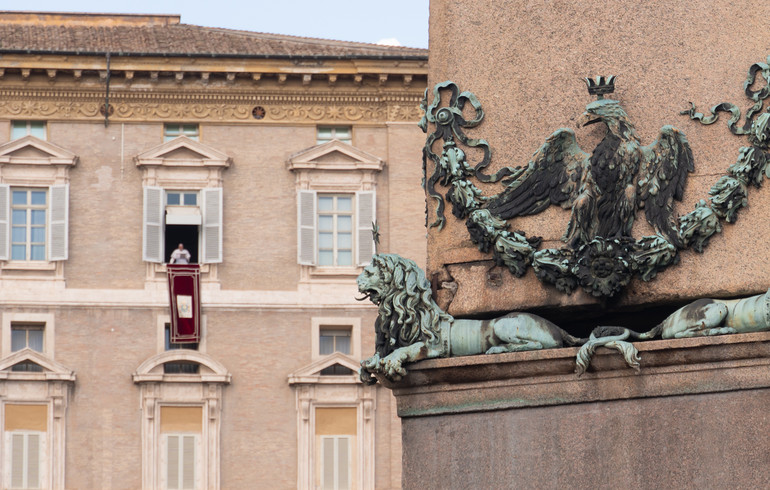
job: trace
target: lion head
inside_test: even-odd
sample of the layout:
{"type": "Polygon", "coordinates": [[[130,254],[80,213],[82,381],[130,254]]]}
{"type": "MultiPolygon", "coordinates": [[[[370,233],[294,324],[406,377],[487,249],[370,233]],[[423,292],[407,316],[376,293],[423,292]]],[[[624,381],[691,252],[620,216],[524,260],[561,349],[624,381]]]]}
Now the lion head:
{"type": "Polygon", "coordinates": [[[438,343],[440,322],[452,318],[438,307],[431,297],[432,291],[423,271],[413,261],[394,254],[375,254],[371,262],[357,278],[358,290],[378,306],[378,317],[375,323],[376,336],[376,352],[383,358],[397,348],[407,346],[419,341],[430,343],[438,343]]]}

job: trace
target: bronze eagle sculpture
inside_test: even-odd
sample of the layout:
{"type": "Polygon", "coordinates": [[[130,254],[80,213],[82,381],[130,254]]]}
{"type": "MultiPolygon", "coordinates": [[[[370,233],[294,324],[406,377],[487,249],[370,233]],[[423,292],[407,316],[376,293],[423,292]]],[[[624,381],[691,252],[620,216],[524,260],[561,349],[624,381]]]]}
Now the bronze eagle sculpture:
{"type": "MultiPolygon", "coordinates": [[[[572,209],[569,224],[563,239],[573,251],[597,237],[608,239],[629,238],[637,208],[644,208],[646,218],[656,231],[678,249],[684,247],[673,211],[673,200],[681,201],[688,174],[694,171],[693,154],[685,135],[672,126],[663,126],[657,141],[647,146],[642,145],[626,113],[618,101],[603,98],[599,92],[599,99],[588,104],[579,124],[581,126],[601,122],[607,126],[607,134],[590,155],[578,146],[574,130],[560,129],[553,133],[535,153],[526,167],[519,167],[507,181],[507,187],[499,194],[491,198],[484,207],[493,214],[503,219],[539,213],[554,203],[572,209]]],[[[593,80],[587,79],[590,91],[593,80]]]]}

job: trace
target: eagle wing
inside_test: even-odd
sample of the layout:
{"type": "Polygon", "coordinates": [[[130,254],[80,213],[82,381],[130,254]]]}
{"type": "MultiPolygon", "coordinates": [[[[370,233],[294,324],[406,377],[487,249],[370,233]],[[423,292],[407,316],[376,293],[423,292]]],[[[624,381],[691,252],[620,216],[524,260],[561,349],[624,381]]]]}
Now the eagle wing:
{"type": "Polygon", "coordinates": [[[664,236],[678,248],[682,248],[683,244],[678,232],[676,222],[673,218],[673,199],[681,202],[688,173],[694,172],[693,154],[685,135],[672,126],[664,126],[661,130],[657,141],[648,146],[642,147],[642,165],[637,194],[640,207],[645,207],[645,214],[648,221],[656,231],[664,236]]]}
{"type": "Polygon", "coordinates": [[[567,129],[559,129],[551,135],[535,153],[526,167],[518,167],[512,177],[506,181],[508,185],[500,194],[491,197],[486,207],[494,214],[504,219],[519,216],[539,213],[552,204],[559,204],[566,208],[571,207],[579,192],[582,180],[588,173],[586,169],[589,164],[590,155],[579,148],[574,131],[567,129]]]}

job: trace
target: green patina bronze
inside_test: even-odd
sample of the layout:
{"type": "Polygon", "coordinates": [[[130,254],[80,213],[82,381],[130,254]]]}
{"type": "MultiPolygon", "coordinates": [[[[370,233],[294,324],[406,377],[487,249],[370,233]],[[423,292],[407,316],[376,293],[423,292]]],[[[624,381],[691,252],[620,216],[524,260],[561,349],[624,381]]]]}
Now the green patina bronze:
{"type": "Polygon", "coordinates": [[[758,90],[750,90],[758,74],[770,81],[770,56],[767,63],[752,64],[743,90],[754,103],[742,127],[736,125],[742,114],[735,104],[723,103],[713,107],[710,117],[696,112],[694,106],[684,113],[706,125],[716,122],[719,112],[731,112],[728,128],[735,134],[746,135],[752,146],[741,148],[738,159],[712,187],[708,198],[700,201],[692,212],[677,218],[672,204],[682,198],[688,174],[694,170],[692,152],[683,133],[670,126],[664,126],[657,141],[642,147],[628,118],[618,101],[603,98],[614,90],[614,76],[585,80],[590,94],[600,98],[587,106],[582,118],[583,124],[605,123],[608,133],[591,155],[578,148],[573,130],[562,128],[549,137],[525,167],[505,167],[491,176],[482,172],[491,162],[491,148],[485,140],[469,138],[464,130],[479,126],[485,116],[478,98],[449,81],[434,86],[432,103],[428,104],[428,89],[422,104],[425,114],[419,125],[428,134],[423,151],[424,187],[435,204],[436,219],[431,225],[441,229],[445,221],[444,207],[447,200],[456,219],[464,219],[472,242],[483,252],[491,254],[496,265],[505,266],[515,277],[521,277],[531,265],[539,279],[568,294],[579,286],[596,297],[612,297],[621,292],[635,274],[647,282],[666,268],[679,262],[678,251],[690,247],[702,253],[712,236],[721,232],[721,221],[736,222],[740,209],[747,205],[749,187],[760,187],[765,176],[770,177],[770,113],[758,114],[770,92],[769,84],[758,90]],[[558,249],[538,250],[541,240],[522,231],[509,231],[509,219],[538,213],[555,204],[571,210],[571,216],[563,239],[567,245],[558,249]],[[657,234],[638,238],[631,237],[631,225],[640,207],[657,234]],[[504,179],[504,190],[488,197],[472,180],[484,185],[504,179]],[[460,145],[483,150],[479,163],[471,165],[460,145]],[[467,103],[472,107],[473,117],[467,121],[462,115],[467,103]],[[448,188],[444,197],[438,192],[437,185],[448,188]],[[448,91],[447,104],[443,106],[441,94],[448,91]],[[432,149],[441,140],[441,154],[432,149]],[[429,160],[434,166],[430,177],[427,173],[429,160]]]}
{"type": "Polygon", "coordinates": [[[489,320],[455,318],[439,308],[432,298],[430,284],[422,270],[412,261],[393,254],[375,254],[371,263],[357,278],[359,292],[378,306],[378,316],[375,323],[376,349],[374,354],[361,362],[360,379],[367,384],[375,383],[379,377],[396,382],[407,374],[406,364],[425,359],[511,352],[582,345],[576,358],[576,373],[581,376],[588,368],[595,350],[599,347],[615,349],[622,353],[627,364],[638,370],[640,366],[638,351],[629,340],[671,339],[770,330],[770,289],[766,294],[733,300],[700,299],[678,310],[648,332],[639,333],[623,327],[596,327],[588,339],[575,337],[546,319],[529,313],[515,312],[489,320]]]}

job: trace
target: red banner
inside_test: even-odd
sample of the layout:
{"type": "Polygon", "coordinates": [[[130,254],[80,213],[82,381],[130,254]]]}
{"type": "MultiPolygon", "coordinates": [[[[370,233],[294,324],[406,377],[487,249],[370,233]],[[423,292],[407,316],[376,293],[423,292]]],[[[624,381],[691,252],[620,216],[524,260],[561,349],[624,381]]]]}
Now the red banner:
{"type": "Polygon", "coordinates": [[[170,342],[175,343],[196,343],[200,341],[200,270],[198,264],[168,264],[167,267],[171,315],[170,342]]]}

